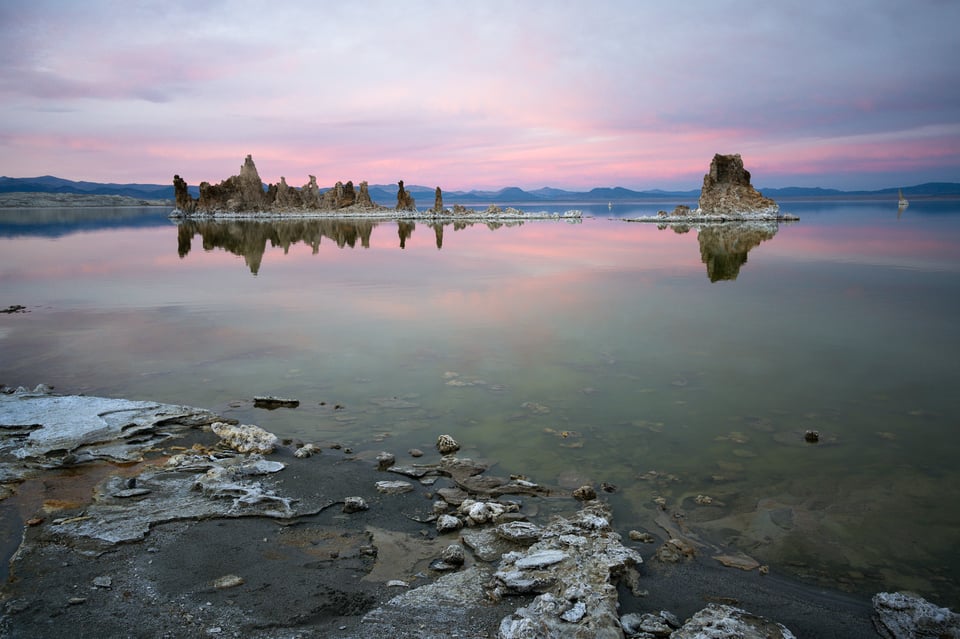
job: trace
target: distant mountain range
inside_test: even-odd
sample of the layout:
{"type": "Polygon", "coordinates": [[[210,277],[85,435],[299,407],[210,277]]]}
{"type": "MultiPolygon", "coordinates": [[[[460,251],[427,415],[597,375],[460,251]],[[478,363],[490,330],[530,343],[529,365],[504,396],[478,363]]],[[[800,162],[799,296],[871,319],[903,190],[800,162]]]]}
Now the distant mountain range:
{"type": "MultiPolygon", "coordinates": [[[[660,200],[696,200],[699,196],[699,189],[684,191],[666,191],[657,189],[636,191],[620,187],[600,187],[584,192],[570,191],[548,187],[527,191],[513,186],[494,191],[444,191],[443,196],[446,203],[477,204],[534,204],[538,202],[614,202],[660,200]]],[[[0,176],[0,193],[21,192],[89,194],[94,195],[119,195],[149,200],[174,200],[173,185],[100,183],[68,180],[51,176],[28,178],[13,178],[0,176]]],[[[789,199],[854,197],[872,197],[885,198],[897,195],[897,187],[871,191],[845,191],[833,189],[798,187],[759,189],[763,194],[776,200],[789,199]]],[[[901,188],[907,198],[960,196],[960,183],[933,182],[901,188]]],[[[369,190],[372,199],[380,204],[391,205],[395,203],[397,187],[393,185],[370,185],[369,190]]],[[[420,205],[432,206],[435,192],[431,187],[404,185],[420,205]]],[[[188,188],[195,198],[199,195],[198,186],[188,188]]]]}

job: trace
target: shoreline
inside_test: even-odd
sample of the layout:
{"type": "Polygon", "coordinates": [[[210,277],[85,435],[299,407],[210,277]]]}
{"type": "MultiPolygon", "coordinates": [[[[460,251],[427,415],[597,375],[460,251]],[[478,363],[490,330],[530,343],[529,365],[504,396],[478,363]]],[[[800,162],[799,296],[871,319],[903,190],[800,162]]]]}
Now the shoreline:
{"type": "MultiPolygon", "coordinates": [[[[6,615],[0,626],[0,637],[75,637],[78,631],[129,632],[128,621],[144,608],[168,612],[141,622],[141,629],[154,635],[185,636],[239,632],[244,636],[281,637],[291,629],[343,637],[369,636],[370,628],[389,628],[392,636],[449,636],[452,627],[432,628],[429,624],[452,618],[462,638],[494,636],[501,620],[531,604],[534,593],[515,593],[493,603],[477,592],[466,598],[449,584],[461,579],[488,581],[504,549],[487,556],[475,547],[485,525],[441,533],[432,518],[438,496],[461,485],[501,495],[496,501],[520,506],[508,520],[546,526],[548,521],[603,507],[603,498],[578,502],[569,492],[537,486],[534,482],[489,478],[475,462],[462,458],[439,475],[418,475],[420,470],[454,462],[437,450],[419,457],[383,452],[375,461],[328,442],[318,446],[316,454],[301,456],[302,442],[280,442],[256,464],[284,467],[255,477],[259,491],[247,492],[247,501],[267,500],[264,512],[196,511],[190,474],[198,463],[216,468],[215,458],[246,464],[247,458],[219,447],[208,426],[193,424],[168,441],[151,443],[143,461],[130,465],[96,459],[77,466],[87,448],[77,447],[69,464],[41,470],[16,488],[17,494],[1,502],[6,518],[18,512],[24,536],[11,561],[11,577],[1,591],[6,615]],[[136,512],[165,493],[163,466],[178,457],[188,458],[194,451],[213,456],[172,469],[188,492],[172,492],[182,511],[145,527],[142,537],[123,531],[136,512]],[[443,548],[459,539],[469,548],[464,566],[448,573],[432,569],[443,548]],[[419,617],[410,618],[410,601],[419,590],[441,587],[444,597],[416,604],[419,617]],[[397,494],[381,491],[378,482],[400,479],[412,487],[397,494]],[[349,513],[343,503],[346,494],[358,495],[370,508],[349,513]],[[45,490],[62,490],[59,506],[44,495],[45,490]],[[234,576],[231,586],[216,586],[216,579],[234,576]],[[287,500],[292,512],[277,514],[281,500],[287,500]],[[115,515],[120,527],[106,522],[115,515]]],[[[619,614],[665,609],[684,618],[711,603],[727,603],[779,621],[800,637],[871,636],[870,605],[864,598],[812,587],[788,577],[721,567],[704,554],[671,565],[655,559],[655,545],[625,542],[627,549],[643,556],[634,593],[620,581],[619,614]]],[[[61,443],[34,444],[39,464],[54,464],[47,451],[61,443]]],[[[221,494],[224,489],[201,478],[205,493],[221,494]]],[[[247,481],[233,480],[225,494],[235,495],[247,481]]],[[[202,410],[191,419],[207,422],[217,417],[202,410]]],[[[659,541],[669,539],[668,531],[650,529],[659,541]]]]}

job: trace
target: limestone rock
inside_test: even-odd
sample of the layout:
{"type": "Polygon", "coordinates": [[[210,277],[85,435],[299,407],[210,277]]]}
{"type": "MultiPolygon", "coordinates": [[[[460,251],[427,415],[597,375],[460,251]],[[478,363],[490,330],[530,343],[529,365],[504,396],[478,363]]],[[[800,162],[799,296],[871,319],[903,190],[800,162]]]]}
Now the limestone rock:
{"type": "Polygon", "coordinates": [[[875,612],[874,625],[880,635],[886,639],[960,639],[960,615],[947,608],[941,608],[912,593],[902,592],[891,593],[883,592],[874,596],[872,600],[875,612]]]}
{"type": "Polygon", "coordinates": [[[443,455],[447,455],[456,452],[461,448],[453,437],[447,434],[439,435],[438,437],[436,445],[438,451],[443,455]]]}
{"type": "MultiPolygon", "coordinates": [[[[300,208],[303,203],[301,192],[288,186],[285,179],[282,175],[280,181],[277,185],[270,186],[271,190],[276,190],[273,199],[276,208],[281,209],[293,209],[300,208]]],[[[316,186],[314,181],[314,187],[316,186]]]]}
{"type": "Polygon", "coordinates": [[[211,425],[211,430],[220,437],[227,446],[241,453],[254,453],[267,454],[272,452],[279,441],[277,436],[255,425],[234,425],[221,422],[217,422],[211,425]]]}
{"type": "Polygon", "coordinates": [[[780,624],[729,605],[711,604],[698,612],[679,629],[670,635],[671,639],[796,639],[794,634],[780,624]]]}
{"type": "Polygon", "coordinates": [[[435,192],[435,199],[434,206],[432,210],[435,213],[442,213],[444,209],[443,206],[443,201],[441,188],[437,185],[435,192]]]}
{"type": "Polygon", "coordinates": [[[438,517],[436,523],[436,528],[438,532],[442,534],[458,530],[463,527],[463,522],[455,516],[445,514],[438,517]]]}
{"type": "Polygon", "coordinates": [[[376,207],[371,198],[369,193],[367,180],[359,183],[359,189],[356,198],[355,205],[366,209],[371,209],[376,207]]]}
{"type": "Polygon", "coordinates": [[[252,155],[248,154],[245,159],[239,174],[239,183],[241,194],[241,201],[244,210],[251,210],[255,211],[262,210],[265,198],[264,197],[263,184],[255,165],[252,159],[252,155]]]}
{"type": "Polygon", "coordinates": [[[217,420],[214,414],[201,409],[150,402],[94,397],[53,395],[40,388],[32,392],[24,389],[11,393],[0,393],[0,451],[8,451],[17,459],[29,464],[48,468],[63,465],[72,465],[96,459],[108,459],[116,461],[134,461],[139,459],[144,451],[171,437],[178,426],[184,430],[193,426],[207,424],[217,420]]]}
{"type": "Polygon", "coordinates": [[[610,527],[611,510],[607,504],[594,501],[569,518],[556,518],[545,530],[540,540],[524,551],[511,552],[504,555],[492,581],[494,597],[513,594],[540,593],[531,603],[502,620],[499,631],[500,638],[543,637],[572,638],[623,637],[617,610],[618,602],[616,584],[623,579],[633,588],[638,578],[636,567],[643,563],[639,554],[621,544],[620,537],[610,527]]]}
{"type": "Polygon", "coordinates": [[[369,509],[369,506],[363,498],[358,496],[345,497],[342,512],[349,514],[363,511],[369,509]]]}
{"type": "Polygon", "coordinates": [[[754,213],[775,214],[779,212],[779,206],[771,199],[765,197],[752,186],[750,173],[744,167],[740,154],[728,155],[716,154],[711,163],[709,171],[704,177],[699,203],[700,213],[706,215],[717,215],[754,213]]]}
{"type": "Polygon", "coordinates": [[[173,180],[175,195],[175,203],[176,209],[186,214],[191,214],[196,210],[197,202],[189,193],[187,184],[179,175],[175,175],[173,180]]]}
{"type": "Polygon", "coordinates": [[[401,211],[415,211],[416,209],[415,201],[411,194],[406,191],[402,180],[400,180],[398,184],[397,203],[396,210],[401,211]]]}

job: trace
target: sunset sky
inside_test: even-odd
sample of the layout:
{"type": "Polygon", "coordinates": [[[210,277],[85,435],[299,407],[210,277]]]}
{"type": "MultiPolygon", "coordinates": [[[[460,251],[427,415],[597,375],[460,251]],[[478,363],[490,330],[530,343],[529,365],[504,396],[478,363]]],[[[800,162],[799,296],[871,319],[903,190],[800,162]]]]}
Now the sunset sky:
{"type": "Polygon", "coordinates": [[[960,3],[953,0],[811,0],[804,2],[760,0],[691,0],[673,3],[638,0],[537,0],[289,2],[2,0],[0,10],[0,175],[23,177],[46,175],[102,182],[169,183],[176,172],[192,184],[217,181],[237,173],[245,155],[252,154],[264,181],[302,185],[312,173],[323,187],[344,180],[441,186],[446,190],[505,187],[586,189],[596,187],[697,189],[714,153],[741,153],[757,187],[806,186],[869,189],[960,179],[960,3]]]}

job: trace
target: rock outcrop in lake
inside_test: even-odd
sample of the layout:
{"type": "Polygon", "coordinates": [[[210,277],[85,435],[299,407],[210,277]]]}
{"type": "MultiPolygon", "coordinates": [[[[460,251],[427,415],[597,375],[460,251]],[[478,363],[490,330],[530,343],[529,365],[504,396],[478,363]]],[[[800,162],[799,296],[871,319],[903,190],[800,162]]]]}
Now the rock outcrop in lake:
{"type": "Polygon", "coordinates": [[[559,212],[526,212],[511,208],[503,209],[493,205],[485,210],[477,210],[457,205],[452,210],[443,208],[442,196],[439,186],[436,190],[434,208],[418,212],[413,195],[405,189],[403,181],[399,180],[396,205],[392,208],[378,204],[371,198],[367,182],[362,180],[357,188],[352,181],[340,182],[324,190],[318,185],[316,176],[310,174],[308,183],[298,189],[287,184],[285,176],[277,183],[264,186],[251,155],[247,155],[238,175],[230,177],[215,185],[203,181],[199,186],[199,198],[195,199],[189,194],[187,182],[178,174],[173,178],[176,207],[170,216],[177,218],[262,218],[353,217],[411,219],[410,218],[496,220],[547,219],[581,220],[582,212],[578,210],[559,212]]]}
{"type": "Polygon", "coordinates": [[[772,199],[765,197],[752,186],[750,172],[746,170],[740,154],[726,155],[716,154],[711,162],[710,169],[704,177],[699,203],[700,213],[705,215],[754,214],[777,214],[780,208],[772,199]]]}
{"type": "MultiPolygon", "coordinates": [[[[201,181],[199,198],[195,200],[188,192],[186,182],[178,175],[174,176],[176,212],[184,217],[198,214],[211,215],[237,213],[272,213],[277,214],[316,211],[353,211],[372,212],[389,210],[372,201],[365,181],[356,189],[352,181],[338,182],[332,187],[322,191],[315,175],[309,175],[309,181],[299,189],[289,186],[283,176],[277,184],[267,185],[266,191],[251,155],[247,155],[238,175],[232,176],[216,185],[201,181]]],[[[412,204],[413,200],[403,191],[401,180],[398,202],[403,194],[403,201],[412,204]]]]}
{"type": "Polygon", "coordinates": [[[398,189],[396,210],[401,211],[412,211],[416,210],[415,200],[411,194],[405,190],[403,180],[400,180],[398,184],[398,189]]]}
{"type": "Polygon", "coordinates": [[[768,221],[793,221],[800,219],[793,215],[782,214],[778,204],[773,200],[764,196],[752,186],[750,172],[745,169],[740,154],[725,155],[716,154],[711,162],[709,170],[705,175],[697,209],[693,210],[685,205],[677,205],[671,213],[661,209],[656,216],[641,216],[621,219],[631,222],[656,222],[670,225],[703,222],[768,221]]]}

